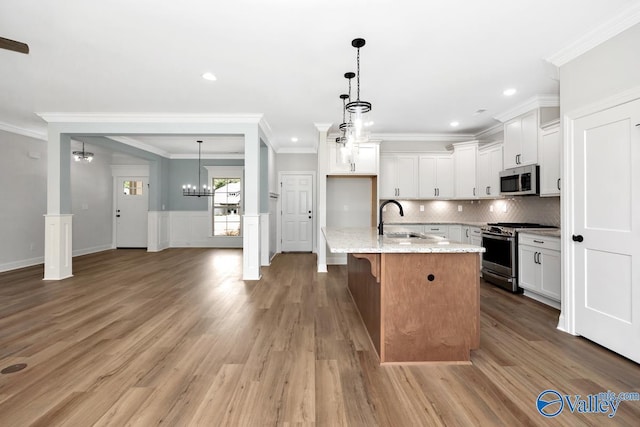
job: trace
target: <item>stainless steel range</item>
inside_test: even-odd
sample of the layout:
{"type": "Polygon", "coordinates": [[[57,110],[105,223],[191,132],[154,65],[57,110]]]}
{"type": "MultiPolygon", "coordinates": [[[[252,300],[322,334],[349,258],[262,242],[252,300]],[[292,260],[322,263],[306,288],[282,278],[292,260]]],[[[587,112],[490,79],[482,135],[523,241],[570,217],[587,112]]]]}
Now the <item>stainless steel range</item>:
{"type": "Polygon", "coordinates": [[[517,282],[517,242],[517,232],[526,229],[542,229],[555,228],[557,227],[532,223],[489,223],[486,227],[482,227],[482,245],[487,251],[483,254],[482,267],[483,279],[515,293],[521,291],[517,282]]]}

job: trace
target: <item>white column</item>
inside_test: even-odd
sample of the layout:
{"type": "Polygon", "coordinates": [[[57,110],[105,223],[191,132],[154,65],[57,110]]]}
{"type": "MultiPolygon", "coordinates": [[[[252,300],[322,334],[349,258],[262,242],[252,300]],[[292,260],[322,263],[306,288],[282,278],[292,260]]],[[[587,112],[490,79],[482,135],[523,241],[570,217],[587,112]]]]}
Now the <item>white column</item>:
{"type": "Polygon", "coordinates": [[[49,125],[47,157],[47,213],[45,217],[44,280],[60,280],[72,276],[72,221],[70,195],[70,136],[61,134],[54,126],[49,125]]]}
{"type": "Polygon", "coordinates": [[[318,208],[317,213],[318,219],[317,224],[317,255],[317,271],[323,273],[327,273],[326,252],[326,241],[321,228],[326,227],[326,176],[328,167],[327,148],[327,133],[332,124],[320,124],[316,123],[315,125],[318,131],[318,141],[317,158],[318,162],[317,197],[318,208]]]}
{"type": "Polygon", "coordinates": [[[257,124],[245,131],[245,167],[244,190],[243,240],[243,280],[259,280],[261,276],[260,271],[260,216],[259,209],[260,203],[259,192],[260,186],[259,182],[260,176],[260,142],[258,128],[257,124]]]}
{"type": "Polygon", "coordinates": [[[61,280],[73,276],[72,271],[72,214],[47,214],[45,217],[45,257],[44,280],[61,280]]]}

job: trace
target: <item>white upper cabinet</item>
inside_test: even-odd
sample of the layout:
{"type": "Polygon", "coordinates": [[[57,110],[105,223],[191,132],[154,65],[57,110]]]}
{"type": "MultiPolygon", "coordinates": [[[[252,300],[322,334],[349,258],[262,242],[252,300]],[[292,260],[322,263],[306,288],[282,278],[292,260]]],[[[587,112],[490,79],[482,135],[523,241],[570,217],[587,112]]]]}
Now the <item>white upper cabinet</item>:
{"type": "Polygon", "coordinates": [[[499,174],[503,169],[503,148],[502,144],[491,144],[478,150],[478,189],[477,193],[480,198],[494,198],[500,196],[500,185],[499,174]]]}
{"type": "Polygon", "coordinates": [[[361,143],[359,147],[359,152],[354,161],[345,163],[338,160],[339,150],[338,145],[334,142],[328,142],[328,174],[333,175],[378,175],[379,144],[374,142],[361,143]]]}
{"type": "Polygon", "coordinates": [[[556,196],[560,195],[561,175],[560,159],[561,141],[560,125],[557,123],[542,130],[539,141],[538,149],[540,169],[540,196],[556,196]]]}
{"type": "Polygon", "coordinates": [[[421,155],[419,158],[419,199],[453,198],[454,194],[454,176],[453,157],[450,155],[421,155]]]}
{"type": "Polygon", "coordinates": [[[454,178],[455,186],[454,197],[458,199],[474,199],[478,197],[477,186],[477,167],[478,145],[476,141],[471,143],[467,143],[453,144],[454,150],[453,159],[454,157],[454,178]]]}
{"type": "Polygon", "coordinates": [[[380,156],[380,165],[379,188],[381,199],[405,198],[416,198],[418,195],[418,156],[414,154],[389,154],[385,153],[380,156]]]}
{"type": "Polygon", "coordinates": [[[525,165],[536,164],[538,161],[538,140],[539,126],[538,111],[537,109],[505,122],[504,127],[504,168],[507,169],[525,165]]]}

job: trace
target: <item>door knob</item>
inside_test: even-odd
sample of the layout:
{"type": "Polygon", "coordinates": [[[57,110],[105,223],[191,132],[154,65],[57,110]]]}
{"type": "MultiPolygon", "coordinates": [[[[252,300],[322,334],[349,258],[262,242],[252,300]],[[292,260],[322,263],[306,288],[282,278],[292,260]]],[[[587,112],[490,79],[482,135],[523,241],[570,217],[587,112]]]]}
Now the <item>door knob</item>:
{"type": "Polygon", "coordinates": [[[582,235],[573,235],[572,238],[573,241],[578,242],[583,242],[584,239],[582,235]]]}

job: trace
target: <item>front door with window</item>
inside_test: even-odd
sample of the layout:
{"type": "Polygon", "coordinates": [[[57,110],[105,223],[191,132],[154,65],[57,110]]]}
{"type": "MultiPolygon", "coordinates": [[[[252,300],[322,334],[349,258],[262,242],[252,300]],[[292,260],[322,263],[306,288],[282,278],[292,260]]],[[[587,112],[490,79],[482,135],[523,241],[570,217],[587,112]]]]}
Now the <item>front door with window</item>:
{"type": "Polygon", "coordinates": [[[118,177],[116,181],[116,247],[121,248],[147,248],[147,238],[148,206],[148,177],[118,177]]]}

